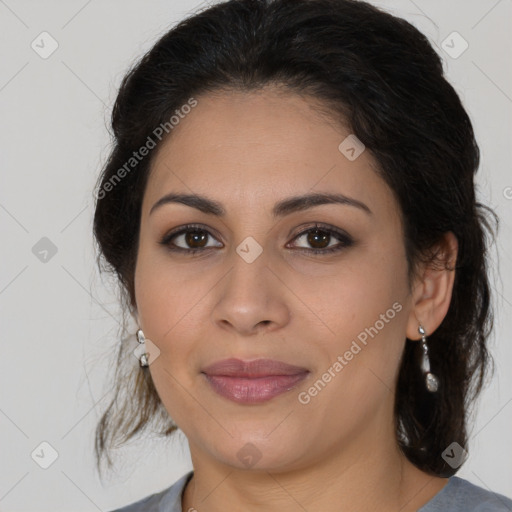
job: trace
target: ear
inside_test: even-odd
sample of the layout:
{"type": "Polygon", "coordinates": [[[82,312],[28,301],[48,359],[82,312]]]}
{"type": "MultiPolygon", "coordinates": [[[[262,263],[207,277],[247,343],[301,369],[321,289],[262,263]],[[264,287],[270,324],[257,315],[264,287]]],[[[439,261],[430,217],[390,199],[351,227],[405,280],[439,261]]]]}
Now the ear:
{"type": "Polygon", "coordinates": [[[423,265],[413,284],[412,297],[412,307],[408,319],[406,337],[412,340],[417,340],[421,338],[418,329],[420,322],[428,335],[437,329],[447,314],[450,305],[455,275],[455,266],[458,250],[458,242],[453,232],[447,232],[434,250],[435,255],[432,261],[423,265]]]}

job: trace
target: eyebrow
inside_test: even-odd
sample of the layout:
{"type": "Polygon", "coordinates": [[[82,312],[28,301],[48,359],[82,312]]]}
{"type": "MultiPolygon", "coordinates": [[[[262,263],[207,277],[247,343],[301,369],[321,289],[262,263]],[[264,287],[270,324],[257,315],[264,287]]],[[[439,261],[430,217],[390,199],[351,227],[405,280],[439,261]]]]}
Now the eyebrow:
{"type": "MultiPolygon", "coordinates": [[[[303,195],[290,197],[276,203],[272,210],[272,214],[274,218],[280,218],[295,212],[302,211],[319,205],[328,204],[338,204],[352,206],[366,212],[367,214],[372,215],[372,212],[366,204],[360,201],[342,194],[324,193],[311,193],[303,195]]],[[[214,200],[204,196],[196,194],[189,194],[169,193],[159,199],[151,208],[149,214],[165,204],[174,203],[180,203],[199,210],[203,213],[220,217],[225,217],[226,211],[222,204],[214,200]]]]}

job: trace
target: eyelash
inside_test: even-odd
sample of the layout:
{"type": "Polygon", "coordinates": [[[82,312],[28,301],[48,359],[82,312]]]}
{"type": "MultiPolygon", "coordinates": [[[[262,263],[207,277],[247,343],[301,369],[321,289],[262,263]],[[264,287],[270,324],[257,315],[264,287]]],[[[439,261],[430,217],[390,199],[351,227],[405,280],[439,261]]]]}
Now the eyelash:
{"type": "MultiPolygon", "coordinates": [[[[337,245],[329,248],[319,249],[312,249],[302,248],[296,249],[300,252],[316,255],[329,254],[335,253],[353,245],[354,241],[348,234],[343,231],[328,225],[324,225],[320,223],[316,223],[296,235],[291,240],[295,240],[308,233],[318,230],[328,235],[333,235],[341,242],[337,245]]],[[[169,233],[165,234],[159,243],[173,252],[185,253],[188,255],[192,255],[214,249],[214,247],[186,249],[171,245],[170,243],[172,239],[180,235],[185,234],[190,231],[199,231],[207,233],[208,237],[212,236],[210,232],[202,226],[197,224],[189,224],[169,233]]]]}

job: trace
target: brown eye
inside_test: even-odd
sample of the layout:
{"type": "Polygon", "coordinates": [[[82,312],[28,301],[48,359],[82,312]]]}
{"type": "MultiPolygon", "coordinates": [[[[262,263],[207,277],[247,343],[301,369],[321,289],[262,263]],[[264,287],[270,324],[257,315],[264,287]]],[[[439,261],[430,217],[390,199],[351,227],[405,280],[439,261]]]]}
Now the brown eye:
{"type": "Polygon", "coordinates": [[[214,247],[222,247],[222,244],[216,245],[206,245],[211,240],[216,240],[209,231],[199,226],[190,225],[174,231],[164,236],[160,243],[166,246],[171,250],[187,253],[203,252],[214,247]]]}
{"type": "Polygon", "coordinates": [[[307,242],[314,248],[319,248],[321,249],[327,247],[331,236],[328,232],[321,230],[314,229],[308,232],[307,237],[307,242]]]}
{"type": "Polygon", "coordinates": [[[186,244],[193,248],[198,247],[205,247],[208,236],[205,231],[201,230],[190,230],[185,233],[184,238],[186,244]]]}
{"type": "MultiPolygon", "coordinates": [[[[338,252],[353,245],[354,241],[348,234],[334,227],[324,227],[317,224],[297,235],[294,240],[304,239],[306,246],[298,247],[298,251],[316,255],[338,252]]],[[[210,232],[200,226],[188,225],[172,232],[164,236],[160,243],[168,248],[169,250],[186,254],[192,254],[204,252],[216,247],[223,247],[220,242],[216,245],[207,245],[210,240],[217,241],[210,232]]]]}
{"type": "Polygon", "coordinates": [[[336,252],[353,245],[354,241],[349,235],[333,227],[325,227],[318,225],[316,225],[311,228],[304,231],[296,236],[294,240],[302,240],[306,245],[299,246],[299,250],[314,254],[331,253],[336,252]],[[334,243],[337,239],[339,243],[334,243]],[[332,241],[334,244],[329,245],[332,241]]]}

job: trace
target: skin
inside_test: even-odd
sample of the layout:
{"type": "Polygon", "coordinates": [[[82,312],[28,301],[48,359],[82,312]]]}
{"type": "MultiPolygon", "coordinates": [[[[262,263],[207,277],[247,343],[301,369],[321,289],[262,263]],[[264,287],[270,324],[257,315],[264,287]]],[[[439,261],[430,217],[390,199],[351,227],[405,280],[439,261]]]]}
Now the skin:
{"type": "MultiPolygon", "coordinates": [[[[357,510],[416,511],[442,489],[448,480],[428,475],[411,464],[397,448],[393,419],[394,388],[406,339],[419,340],[418,325],[420,320],[428,335],[437,328],[448,311],[455,273],[422,267],[413,283],[408,282],[400,209],[389,187],[375,172],[376,163],[368,150],[351,162],[337,148],[350,131],[319,114],[314,101],[269,86],[258,92],[221,92],[198,97],[198,104],[176,127],[155,156],[143,200],[135,285],[137,319],[145,334],[161,351],[149,368],[157,390],[167,411],[188,439],[195,474],[182,496],[183,511],[193,507],[200,512],[235,510],[294,512],[298,510],[349,511],[357,510]],[[200,372],[205,365],[231,356],[243,359],[270,358],[307,368],[311,373],[297,387],[261,404],[237,404],[214,393],[200,372]],[[366,328],[373,325],[396,301],[403,307],[308,404],[299,403],[298,393],[308,390],[366,328]],[[342,193],[366,204],[372,213],[350,205],[324,204],[274,220],[270,209],[283,198],[312,192],[342,193]],[[213,248],[194,256],[173,252],[159,242],[166,233],[189,223],[198,223],[210,234],[205,244],[213,248]],[[317,222],[343,229],[355,242],[336,253],[315,255],[299,251],[338,245],[336,234],[315,246],[303,233],[317,222]],[[202,194],[223,204],[227,214],[221,218],[179,203],[168,203],[150,212],[151,207],[168,192],[202,194]],[[264,250],[251,264],[240,257],[235,248],[250,235],[264,250]],[[248,469],[236,455],[250,441],[262,457],[248,469]]],[[[457,247],[456,238],[448,232],[439,255],[454,264],[457,247]]],[[[205,247],[201,244],[178,236],[173,242],[181,248],[205,247]]]]}

